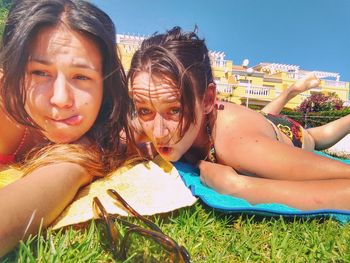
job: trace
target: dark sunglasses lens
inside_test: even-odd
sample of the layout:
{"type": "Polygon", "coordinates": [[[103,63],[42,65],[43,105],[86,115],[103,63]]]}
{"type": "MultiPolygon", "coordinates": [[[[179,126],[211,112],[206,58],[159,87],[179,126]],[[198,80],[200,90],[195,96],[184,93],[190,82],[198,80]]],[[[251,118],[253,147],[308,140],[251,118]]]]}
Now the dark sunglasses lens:
{"type": "Polygon", "coordinates": [[[153,238],[147,235],[143,235],[137,232],[132,232],[125,241],[125,255],[128,262],[165,262],[184,262],[180,254],[177,249],[164,244],[158,239],[153,238]]]}

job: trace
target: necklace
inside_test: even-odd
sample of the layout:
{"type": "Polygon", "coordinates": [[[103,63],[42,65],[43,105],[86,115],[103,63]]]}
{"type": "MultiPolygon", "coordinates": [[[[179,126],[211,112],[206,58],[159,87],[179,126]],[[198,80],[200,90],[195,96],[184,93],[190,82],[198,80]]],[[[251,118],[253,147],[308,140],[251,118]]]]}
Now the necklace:
{"type": "Polygon", "coordinates": [[[209,123],[207,123],[206,127],[206,131],[209,139],[209,143],[210,145],[208,153],[205,159],[203,160],[208,160],[213,163],[216,163],[217,161],[216,157],[216,153],[215,149],[214,144],[211,133],[211,129],[209,125],[209,123]]]}

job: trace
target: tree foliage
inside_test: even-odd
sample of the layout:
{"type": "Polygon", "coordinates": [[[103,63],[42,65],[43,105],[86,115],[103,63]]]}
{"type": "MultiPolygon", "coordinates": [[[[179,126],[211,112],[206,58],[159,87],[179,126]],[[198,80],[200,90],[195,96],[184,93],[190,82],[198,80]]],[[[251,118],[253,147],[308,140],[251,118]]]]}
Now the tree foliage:
{"type": "Polygon", "coordinates": [[[303,101],[296,109],[297,111],[305,114],[307,113],[314,112],[327,111],[338,110],[342,110],[343,108],[343,104],[344,102],[340,99],[336,93],[331,93],[327,95],[320,93],[315,93],[310,96],[303,101]]]}
{"type": "Polygon", "coordinates": [[[10,7],[12,3],[12,0],[0,0],[0,8],[4,8],[8,10],[10,7]]]}
{"type": "Polygon", "coordinates": [[[8,11],[12,2],[12,0],[0,0],[0,39],[3,33],[4,28],[8,11]]]}

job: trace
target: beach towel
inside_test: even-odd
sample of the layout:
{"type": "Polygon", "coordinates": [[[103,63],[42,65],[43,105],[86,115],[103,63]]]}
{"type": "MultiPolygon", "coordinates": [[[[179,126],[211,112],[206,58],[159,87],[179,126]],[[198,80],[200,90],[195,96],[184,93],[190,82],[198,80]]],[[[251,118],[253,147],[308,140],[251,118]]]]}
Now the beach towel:
{"type": "MultiPolygon", "coordinates": [[[[312,210],[304,211],[278,203],[267,203],[254,205],[243,199],[227,195],[221,194],[201,183],[199,177],[199,171],[195,166],[180,162],[173,163],[174,164],[186,185],[194,195],[200,198],[206,205],[227,213],[241,213],[254,214],[268,216],[277,216],[279,215],[287,217],[331,217],[343,222],[350,222],[350,211],[330,209],[312,210]]],[[[314,153],[346,163],[350,165],[350,160],[345,160],[333,157],[322,152],[317,151],[314,153]]]]}
{"type": "Polygon", "coordinates": [[[94,196],[98,196],[108,213],[113,214],[118,214],[124,216],[128,216],[127,212],[123,210],[121,205],[107,194],[106,190],[110,188],[116,190],[140,215],[151,215],[170,212],[180,208],[193,205],[198,200],[192,194],[190,190],[186,187],[177,171],[171,163],[165,161],[158,156],[151,161],[146,161],[133,166],[128,166],[122,167],[107,177],[101,178],[80,190],[72,202],[62,213],[52,225],[53,229],[57,229],[66,226],[85,222],[93,218],[92,201],[94,196]]]}
{"type": "Polygon", "coordinates": [[[11,183],[12,183],[22,177],[22,172],[14,168],[9,168],[2,171],[0,171],[0,189],[5,186],[11,183]]]}

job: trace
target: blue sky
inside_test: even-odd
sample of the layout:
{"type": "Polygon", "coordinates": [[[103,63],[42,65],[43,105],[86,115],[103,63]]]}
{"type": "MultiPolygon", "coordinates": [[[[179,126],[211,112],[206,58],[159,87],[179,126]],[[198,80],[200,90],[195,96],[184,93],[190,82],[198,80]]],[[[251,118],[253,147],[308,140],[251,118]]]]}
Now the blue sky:
{"type": "Polygon", "coordinates": [[[210,50],[226,52],[226,59],[232,60],[236,64],[240,64],[247,57],[250,62],[249,66],[253,66],[261,62],[271,62],[298,65],[303,69],[336,72],[341,74],[340,80],[350,81],[350,0],[195,0],[92,0],[92,2],[109,14],[115,23],[118,33],[125,34],[150,35],[157,31],[162,32],[176,25],[182,27],[186,30],[192,30],[196,24],[199,28],[199,35],[205,38],[210,50]]]}

